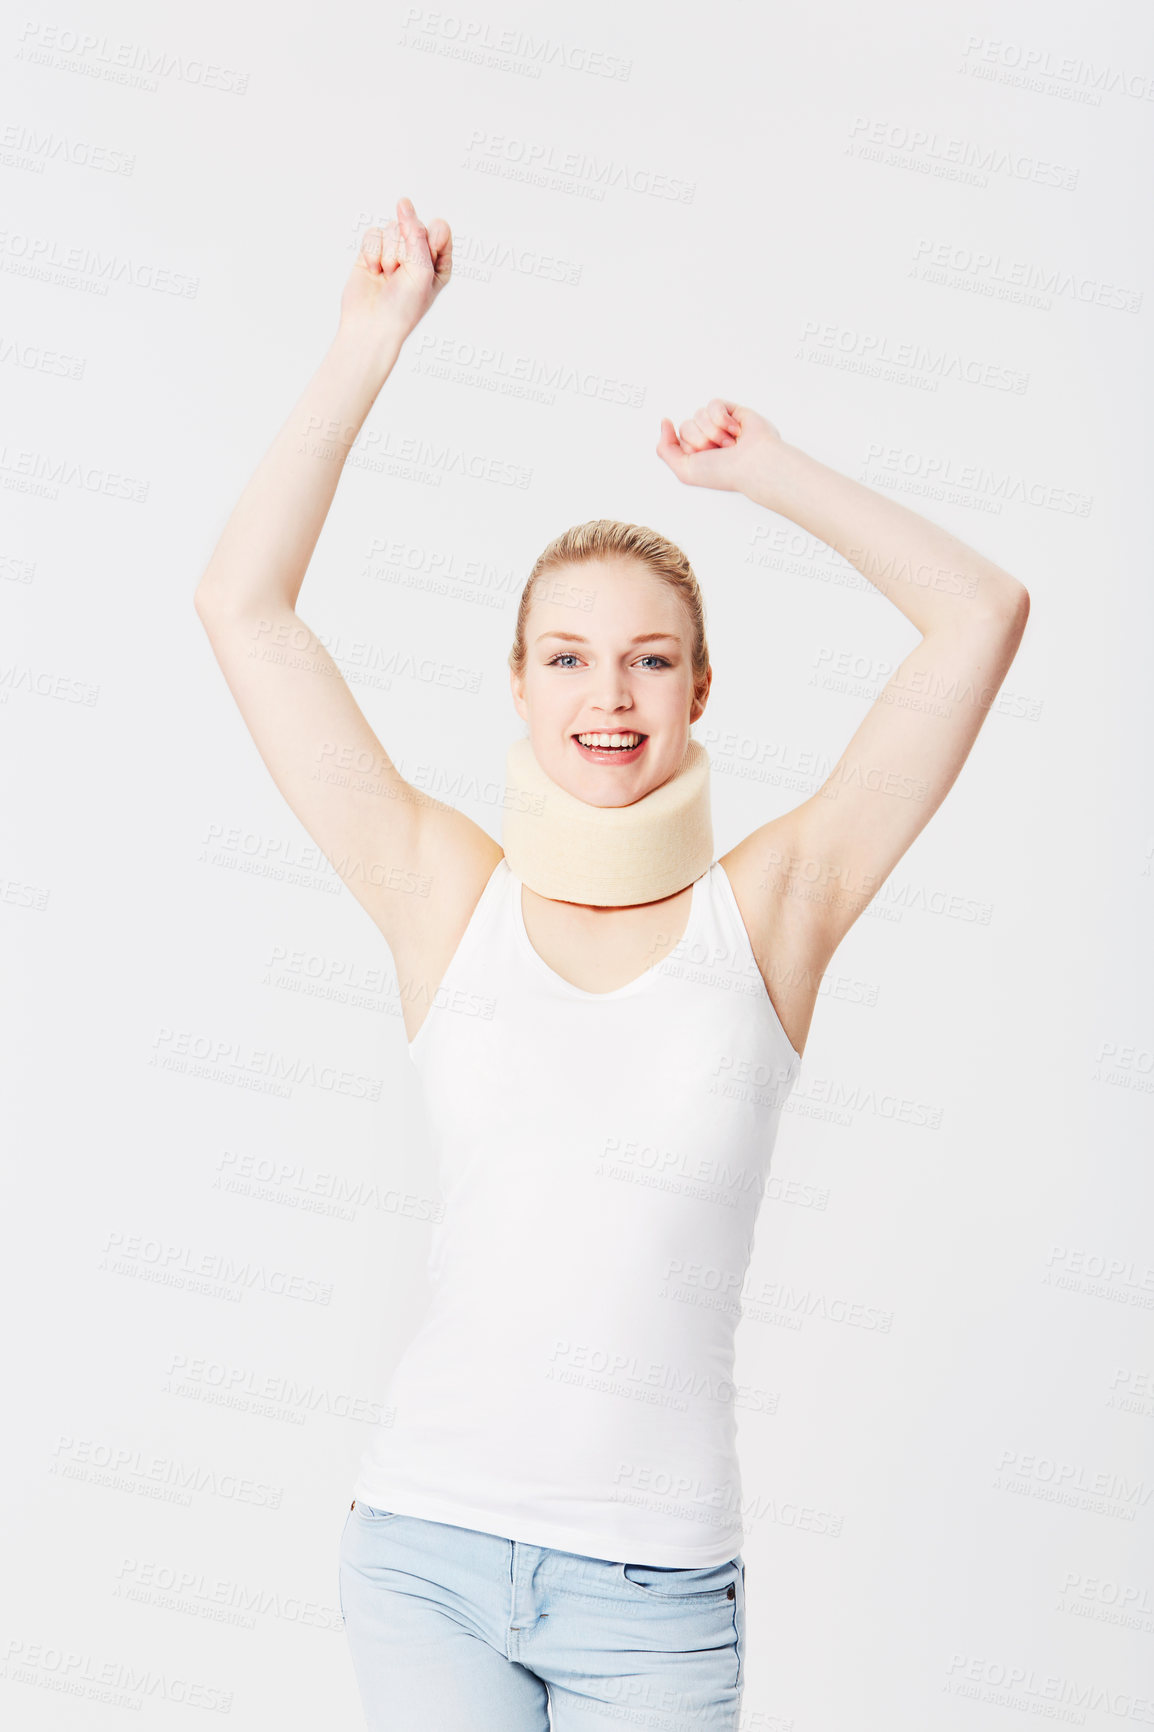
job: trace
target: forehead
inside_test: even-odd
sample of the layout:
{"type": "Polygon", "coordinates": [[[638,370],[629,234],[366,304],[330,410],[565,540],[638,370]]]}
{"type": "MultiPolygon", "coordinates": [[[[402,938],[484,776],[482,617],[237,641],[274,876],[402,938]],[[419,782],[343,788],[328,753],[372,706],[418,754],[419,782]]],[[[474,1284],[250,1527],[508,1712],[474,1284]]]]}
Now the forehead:
{"type": "Polygon", "coordinates": [[[547,634],[552,642],[559,636],[590,641],[611,636],[633,640],[641,636],[687,639],[688,623],[683,600],[675,588],[635,561],[592,561],[569,564],[543,574],[534,586],[527,633],[530,643],[547,634]]]}

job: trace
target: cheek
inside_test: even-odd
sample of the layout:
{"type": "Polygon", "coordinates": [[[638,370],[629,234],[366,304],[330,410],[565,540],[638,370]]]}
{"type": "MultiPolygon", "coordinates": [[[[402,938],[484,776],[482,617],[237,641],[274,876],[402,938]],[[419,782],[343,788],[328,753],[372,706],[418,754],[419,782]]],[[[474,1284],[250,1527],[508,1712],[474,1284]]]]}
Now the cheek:
{"type": "Polygon", "coordinates": [[[659,700],[660,713],[664,719],[674,723],[680,723],[687,715],[693,704],[695,695],[692,678],[687,674],[684,679],[672,681],[663,688],[659,700]]]}
{"type": "Polygon", "coordinates": [[[546,679],[535,682],[530,680],[526,683],[525,694],[530,713],[547,725],[554,725],[571,711],[574,700],[573,689],[559,689],[559,681],[546,679]]]}

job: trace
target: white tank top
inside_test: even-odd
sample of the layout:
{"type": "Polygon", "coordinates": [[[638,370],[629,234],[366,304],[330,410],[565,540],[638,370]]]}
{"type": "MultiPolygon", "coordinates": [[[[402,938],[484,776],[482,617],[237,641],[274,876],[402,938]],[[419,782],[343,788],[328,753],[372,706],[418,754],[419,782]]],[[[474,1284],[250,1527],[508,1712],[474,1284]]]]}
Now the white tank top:
{"type": "Polygon", "coordinates": [[[425,1317],[393,1372],[382,1417],[361,1458],[353,1494],[373,1506],[596,1558],[677,1567],[707,1566],[734,1558],[745,1538],[736,1435],[733,1353],[742,1289],[781,1110],[801,1066],[764,987],[726,871],[717,861],[693,886],[689,922],[682,941],[639,978],[609,993],[586,992],[555,973],[530,944],[521,908],[521,882],[501,858],[488,881],[409,1052],[422,1082],[445,1202],[428,1257],[433,1290],[425,1317]]]}

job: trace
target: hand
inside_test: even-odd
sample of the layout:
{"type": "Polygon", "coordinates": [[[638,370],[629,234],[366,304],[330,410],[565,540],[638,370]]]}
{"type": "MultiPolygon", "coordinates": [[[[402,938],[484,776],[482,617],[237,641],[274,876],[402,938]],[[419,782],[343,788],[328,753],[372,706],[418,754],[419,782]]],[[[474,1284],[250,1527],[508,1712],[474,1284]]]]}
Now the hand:
{"type": "Polygon", "coordinates": [[[372,341],[403,342],[427,311],[450,278],[452,265],[452,238],[448,223],[435,217],[427,229],[418,219],[412,201],[404,197],[397,200],[397,217],[382,228],[366,229],[355,263],[342,295],[340,326],[372,341]]]}
{"type": "Polygon", "coordinates": [[[774,449],[783,443],[780,433],[769,421],[751,409],[716,397],[675,432],[672,422],[663,417],[657,453],[684,484],[743,492],[774,449]]]}

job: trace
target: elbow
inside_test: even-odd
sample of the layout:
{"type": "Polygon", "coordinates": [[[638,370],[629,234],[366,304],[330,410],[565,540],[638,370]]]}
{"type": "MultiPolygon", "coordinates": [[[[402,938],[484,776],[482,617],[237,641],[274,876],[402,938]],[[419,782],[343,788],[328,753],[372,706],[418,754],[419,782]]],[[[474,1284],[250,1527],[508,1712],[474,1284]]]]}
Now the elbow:
{"type": "Polygon", "coordinates": [[[1025,586],[1020,583],[1015,583],[1015,589],[1010,605],[1009,623],[1019,638],[1024,631],[1030,612],[1030,595],[1025,586]]]}
{"type": "Polygon", "coordinates": [[[227,606],[227,602],[220,588],[209,583],[203,576],[193,592],[193,603],[198,617],[206,625],[213,619],[218,618],[227,606]]]}
{"type": "Polygon", "coordinates": [[[1030,596],[1025,586],[1015,582],[1012,592],[1007,596],[1004,608],[998,615],[998,629],[1000,638],[1011,657],[1016,654],[1025,632],[1030,610],[1030,596]]]}
{"type": "Polygon", "coordinates": [[[1000,589],[996,600],[982,609],[983,617],[1010,634],[1020,637],[1025,628],[1030,613],[1030,596],[1025,586],[1016,580],[1009,579],[1004,587],[1000,589]]]}
{"type": "Polygon", "coordinates": [[[205,631],[211,638],[227,617],[226,609],[219,593],[214,591],[202,582],[193,592],[193,602],[196,615],[205,631]]]}

